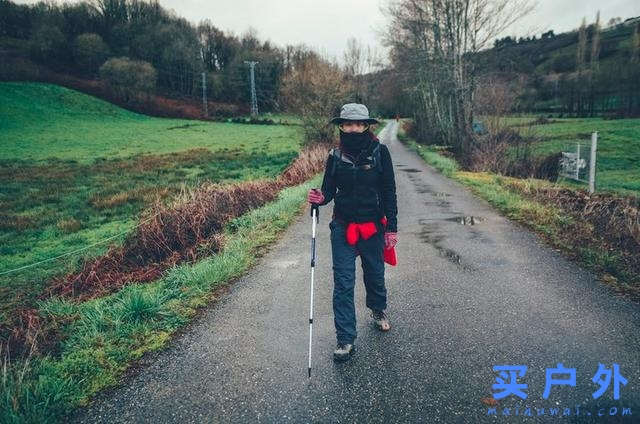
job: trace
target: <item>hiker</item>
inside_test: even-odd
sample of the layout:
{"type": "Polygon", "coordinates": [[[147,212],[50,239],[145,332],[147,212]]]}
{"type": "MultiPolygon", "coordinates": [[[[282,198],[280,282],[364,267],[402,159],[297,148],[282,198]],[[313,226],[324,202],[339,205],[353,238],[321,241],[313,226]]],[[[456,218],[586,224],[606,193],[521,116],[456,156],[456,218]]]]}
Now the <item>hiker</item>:
{"type": "Polygon", "coordinates": [[[334,117],[330,122],[338,125],[340,136],[339,148],[331,150],[327,160],[321,189],[311,189],[308,194],[308,202],[322,206],[334,200],[333,218],[330,222],[334,285],[333,294],[333,309],[337,340],[337,347],[334,353],[334,361],[345,361],[355,353],[356,323],[354,296],[356,256],[360,255],[366,294],[366,306],[370,309],[374,324],[381,331],[388,331],[391,325],[385,312],[387,305],[387,294],[384,277],[384,261],[390,251],[395,262],[395,246],[397,242],[397,209],[395,180],[390,153],[387,147],[381,143],[369,128],[370,124],[377,124],[378,120],[370,118],[368,109],[364,104],[350,103],[342,106],[339,117],[334,117]]]}

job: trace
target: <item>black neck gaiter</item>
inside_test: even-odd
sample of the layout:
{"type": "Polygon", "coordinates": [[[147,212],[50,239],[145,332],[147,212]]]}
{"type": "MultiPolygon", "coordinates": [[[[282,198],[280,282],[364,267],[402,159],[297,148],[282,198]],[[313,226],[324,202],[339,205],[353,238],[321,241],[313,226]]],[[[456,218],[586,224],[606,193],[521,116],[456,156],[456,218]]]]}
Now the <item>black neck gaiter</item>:
{"type": "Polygon", "coordinates": [[[357,155],[360,151],[368,146],[371,139],[370,135],[368,130],[361,133],[347,133],[340,131],[340,141],[342,146],[348,153],[353,155],[357,155]]]}

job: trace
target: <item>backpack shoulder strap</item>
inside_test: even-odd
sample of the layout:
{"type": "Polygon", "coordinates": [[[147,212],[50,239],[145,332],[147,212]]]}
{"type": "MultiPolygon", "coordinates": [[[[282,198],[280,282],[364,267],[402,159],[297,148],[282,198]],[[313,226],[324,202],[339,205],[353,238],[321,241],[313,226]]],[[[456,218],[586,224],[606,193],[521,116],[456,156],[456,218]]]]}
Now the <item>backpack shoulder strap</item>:
{"type": "Polygon", "coordinates": [[[341,153],[339,148],[332,148],[330,151],[330,155],[333,156],[332,165],[330,172],[330,176],[333,177],[335,174],[336,169],[338,161],[341,160],[341,153]]]}
{"type": "Polygon", "coordinates": [[[381,147],[381,145],[378,141],[378,143],[374,148],[372,152],[372,156],[373,156],[379,173],[383,174],[383,169],[381,161],[381,155],[380,151],[381,147]]]}

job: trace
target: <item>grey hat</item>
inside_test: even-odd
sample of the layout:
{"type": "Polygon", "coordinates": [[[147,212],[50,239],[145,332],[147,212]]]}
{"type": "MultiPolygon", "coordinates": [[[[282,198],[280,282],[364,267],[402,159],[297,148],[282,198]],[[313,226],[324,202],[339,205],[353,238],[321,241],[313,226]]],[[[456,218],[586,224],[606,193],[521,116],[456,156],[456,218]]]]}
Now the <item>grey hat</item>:
{"type": "Polygon", "coordinates": [[[361,121],[366,122],[372,124],[377,124],[380,122],[375,119],[369,117],[369,112],[366,106],[362,104],[354,103],[349,103],[343,105],[340,112],[340,116],[332,118],[330,122],[334,124],[339,124],[345,121],[361,121]]]}

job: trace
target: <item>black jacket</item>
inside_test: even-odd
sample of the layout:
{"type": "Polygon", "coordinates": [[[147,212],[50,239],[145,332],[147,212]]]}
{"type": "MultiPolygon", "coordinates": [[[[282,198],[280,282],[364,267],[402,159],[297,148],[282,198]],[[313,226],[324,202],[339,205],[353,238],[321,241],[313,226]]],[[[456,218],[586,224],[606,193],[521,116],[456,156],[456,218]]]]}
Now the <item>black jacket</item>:
{"type": "Polygon", "coordinates": [[[337,160],[332,153],[327,159],[323,181],[321,189],[325,199],[320,205],[325,205],[334,199],[334,216],[347,222],[358,222],[379,221],[382,216],[387,216],[387,232],[397,232],[397,205],[395,180],[391,157],[387,146],[380,144],[380,164],[382,172],[376,167],[372,167],[374,163],[373,149],[379,142],[373,137],[369,145],[355,157],[343,153],[342,160],[337,160]],[[334,176],[331,175],[334,164],[336,160],[334,176]]]}

